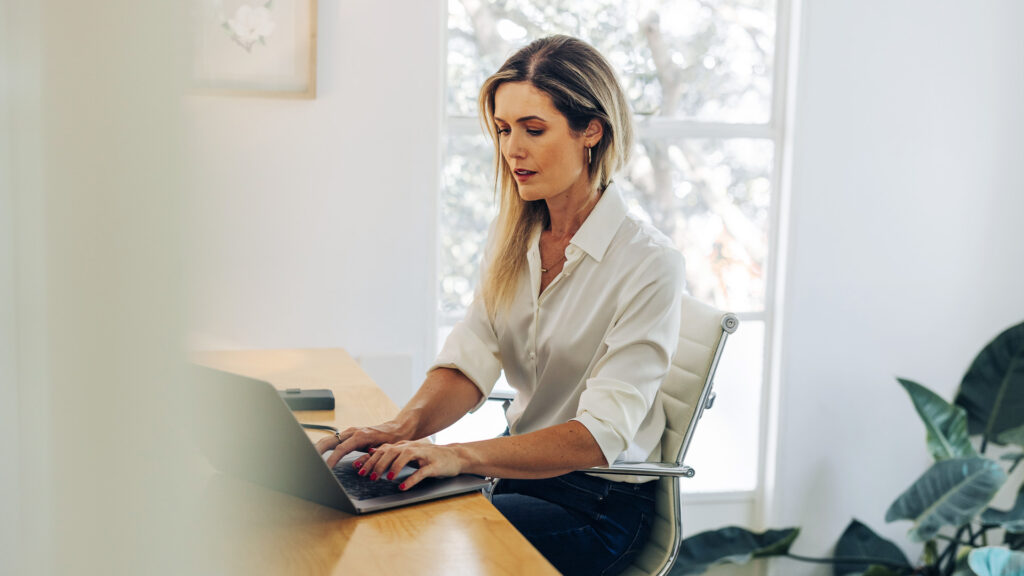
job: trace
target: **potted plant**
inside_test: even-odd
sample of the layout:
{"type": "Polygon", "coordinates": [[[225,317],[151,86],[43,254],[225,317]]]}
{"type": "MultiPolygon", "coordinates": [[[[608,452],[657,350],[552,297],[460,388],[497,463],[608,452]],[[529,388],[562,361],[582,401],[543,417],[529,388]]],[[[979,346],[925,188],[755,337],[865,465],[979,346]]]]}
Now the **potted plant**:
{"type": "Polygon", "coordinates": [[[894,501],[885,515],[886,522],[910,520],[909,540],[924,543],[924,551],[918,563],[911,563],[897,545],[875,534],[869,527],[854,519],[839,538],[833,558],[809,558],[790,554],[789,549],[799,533],[798,527],[755,533],[735,526],[698,534],[685,540],[671,575],[700,574],[713,565],[725,562],[744,563],[753,558],[783,556],[802,561],[832,563],[834,576],[898,576],[914,574],[925,576],[1024,576],[1024,485],[1018,487],[1015,503],[1008,511],[992,508],[990,502],[1024,458],[1024,322],[1004,331],[980,351],[963,378],[953,403],[948,402],[924,386],[908,379],[897,379],[909,396],[926,429],[927,447],[935,463],[894,501]],[[993,445],[1005,447],[998,458],[990,457],[989,452],[993,445]]]}

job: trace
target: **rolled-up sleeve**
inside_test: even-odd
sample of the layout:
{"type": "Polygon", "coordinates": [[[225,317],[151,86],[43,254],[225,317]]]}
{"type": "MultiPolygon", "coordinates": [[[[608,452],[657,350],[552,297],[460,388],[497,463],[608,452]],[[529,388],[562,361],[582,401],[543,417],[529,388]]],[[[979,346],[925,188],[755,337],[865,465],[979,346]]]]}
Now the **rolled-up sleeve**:
{"type": "Polygon", "coordinates": [[[652,254],[638,269],[631,281],[625,286],[619,299],[616,317],[604,340],[606,350],[599,359],[581,395],[575,420],[583,424],[593,436],[600,447],[609,465],[625,450],[637,432],[654,402],[658,389],[669,370],[679,333],[681,297],[684,284],[683,258],[676,250],[665,249],[652,254]]]}
{"type": "Polygon", "coordinates": [[[428,372],[440,368],[448,368],[457,369],[474,383],[482,393],[482,399],[470,412],[478,410],[486,400],[494,386],[502,370],[497,338],[492,324],[486,311],[481,294],[478,290],[465,318],[456,324],[428,372]]]}

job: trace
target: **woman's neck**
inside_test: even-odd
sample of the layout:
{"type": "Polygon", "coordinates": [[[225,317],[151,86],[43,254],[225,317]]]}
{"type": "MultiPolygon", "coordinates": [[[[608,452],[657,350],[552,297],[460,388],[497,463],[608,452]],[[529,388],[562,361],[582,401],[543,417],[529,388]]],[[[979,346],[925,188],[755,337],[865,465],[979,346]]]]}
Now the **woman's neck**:
{"type": "Polygon", "coordinates": [[[588,183],[582,186],[575,187],[556,197],[547,199],[546,202],[550,219],[550,233],[554,239],[569,239],[577,232],[598,202],[600,198],[600,192],[588,183]]]}

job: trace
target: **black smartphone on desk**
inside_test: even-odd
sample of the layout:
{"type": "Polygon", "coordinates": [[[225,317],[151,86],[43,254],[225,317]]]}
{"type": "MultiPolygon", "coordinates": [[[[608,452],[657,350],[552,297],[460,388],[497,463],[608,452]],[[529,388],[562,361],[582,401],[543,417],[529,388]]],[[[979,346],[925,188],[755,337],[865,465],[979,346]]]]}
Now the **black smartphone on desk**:
{"type": "Polygon", "coordinates": [[[284,390],[279,390],[278,393],[291,410],[333,410],[335,407],[335,400],[332,391],[328,389],[308,389],[291,388],[284,390]]]}

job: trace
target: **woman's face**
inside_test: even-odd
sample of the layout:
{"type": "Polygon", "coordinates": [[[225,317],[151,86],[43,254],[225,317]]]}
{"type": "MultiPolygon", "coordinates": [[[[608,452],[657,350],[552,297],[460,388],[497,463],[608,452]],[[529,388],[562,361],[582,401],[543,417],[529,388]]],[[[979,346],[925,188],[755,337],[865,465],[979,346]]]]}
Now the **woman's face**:
{"type": "Polygon", "coordinates": [[[525,201],[547,200],[573,190],[586,193],[589,189],[585,144],[593,135],[575,134],[571,131],[566,117],[555,108],[549,96],[527,82],[507,82],[499,86],[495,94],[494,117],[502,155],[516,179],[519,194],[525,201]]]}

